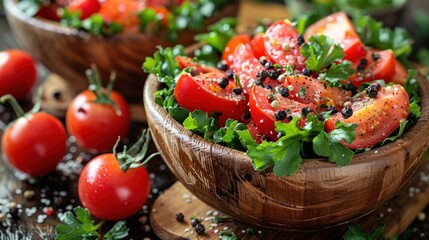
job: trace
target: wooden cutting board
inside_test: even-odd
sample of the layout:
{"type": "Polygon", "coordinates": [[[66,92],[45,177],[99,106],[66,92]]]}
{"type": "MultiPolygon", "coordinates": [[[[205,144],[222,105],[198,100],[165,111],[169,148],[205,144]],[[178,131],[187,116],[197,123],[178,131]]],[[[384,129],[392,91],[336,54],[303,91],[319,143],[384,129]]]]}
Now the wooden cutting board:
{"type": "Polygon", "coordinates": [[[200,239],[209,240],[220,239],[220,233],[226,231],[233,231],[239,239],[301,239],[305,240],[318,239],[341,239],[351,224],[355,223],[360,224],[365,231],[368,232],[381,223],[385,223],[385,230],[384,232],[389,239],[393,236],[402,234],[416,217],[423,219],[426,216],[421,212],[429,202],[429,155],[426,154],[421,167],[408,184],[402,188],[402,190],[381,208],[355,221],[332,228],[316,232],[290,232],[266,229],[255,227],[233,220],[218,224],[214,224],[213,219],[214,216],[227,216],[212,208],[193,196],[181,183],[177,182],[157,198],[153,206],[150,216],[152,228],[156,235],[163,239],[200,239]],[[205,235],[198,235],[195,231],[190,222],[190,217],[196,217],[202,220],[202,224],[206,227],[205,235]],[[185,216],[185,222],[180,222],[176,220],[176,214],[180,212],[185,216]],[[250,228],[253,233],[249,234],[250,228]]]}

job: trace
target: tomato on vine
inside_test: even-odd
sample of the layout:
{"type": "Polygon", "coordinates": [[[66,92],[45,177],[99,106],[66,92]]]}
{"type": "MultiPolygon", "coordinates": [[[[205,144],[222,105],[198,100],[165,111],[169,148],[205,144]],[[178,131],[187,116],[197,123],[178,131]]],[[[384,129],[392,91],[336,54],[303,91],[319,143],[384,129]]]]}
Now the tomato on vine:
{"type": "Polygon", "coordinates": [[[131,119],[129,109],[125,100],[120,94],[113,90],[114,75],[112,75],[107,88],[103,88],[97,69],[93,65],[92,69],[87,69],[87,75],[90,82],[89,89],[82,92],[73,99],[68,108],[66,114],[66,125],[70,134],[75,137],[78,144],[89,150],[104,151],[111,149],[114,145],[118,137],[125,137],[129,129],[131,119]]]}
{"type": "Polygon", "coordinates": [[[105,220],[117,220],[126,218],[139,211],[146,202],[150,189],[150,180],[147,171],[143,165],[159,153],[154,153],[144,160],[149,145],[150,131],[143,131],[142,135],[138,141],[127,151],[126,145],[124,148],[124,152],[116,153],[116,144],[113,149],[113,153],[102,154],[94,158],[85,166],[80,175],[78,183],[78,195],[84,207],[88,209],[93,216],[105,220]]]}
{"type": "Polygon", "coordinates": [[[62,160],[67,148],[66,143],[67,136],[66,131],[62,123],[56,117],[44,112],[38,112],[40,105],[36,104],[30,112],[25,113],[16,100],[12,95],[4,95],[0,100],[1,104],[8,100],[19,118],[8,126],[4,132],[2,138],[2,151],[6,159],[12,167],[22,172],[34,177],[43,175],[55,171],[56,167],[62,160]]]}

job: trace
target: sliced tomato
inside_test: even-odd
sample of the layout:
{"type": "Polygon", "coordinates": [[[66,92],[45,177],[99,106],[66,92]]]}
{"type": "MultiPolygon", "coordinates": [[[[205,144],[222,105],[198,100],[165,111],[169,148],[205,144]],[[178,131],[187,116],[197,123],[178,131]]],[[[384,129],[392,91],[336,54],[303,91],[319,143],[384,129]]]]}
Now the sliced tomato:
{"type": "Polygon", "coordinates": [[[191,111],[198,109],[208,113],[210,115],[215,112],[221,114],[218,122],[220,126],[224,126],[227,119],[231,118],[239,121],[243,121],[243,117],[247,109],[247,99],[244,94],[237,94],[232,91],[238,87],[233,80],[229,80],[228,84],[223,89],[219,83],[224,76],[225,75],[211,72],[211,73],[196,75],[198,76],[193,76],[187,73],[182,73],[177,82],[174,92],[174,96],[179,105],[191,111]]]}
{"type": "MultiPolygon", "coordinates": [[[[354,110],[352,116],[346,119],[343,116],[340,112],[331,116],[334,122],[339,121],[346,123],[353,123],[358,125],[356,131],[356,139],[351,144],[343,143],[346,146],[352,149],[358,149],[369,148],[382,141],[388,137],[393,131],[399,127],[401,121],[407,119],[409,108],[409,100],[408,95],[403,87],[398,84],[385,87],[379,90],[375,98],[370,98],[363,93],[361,96],[353,100],[351,107],[354,110]]],[[[332,129],[332,123],[327,127],[332,129]]]]}
{"type": "Polygon", "coordinates": [[[300,51],[300,47],[298,43],[298,39],[299,35],[295,28],[293,28],[290,21],[286,20],[281,20],[276,22],[268,28],[265,34],[264,39],[264,46],[267,53],[270,58],[276,63],[283,65],[291,64],[294,68],[300,69],[304,68],[305,64],[305,58],[301,55],[300,51]]]}
{"type": "Polygon", "coordinates": [[[301,112],[304,107],[307,107],[315,111],[316,107],[312,103],[307,104],[301,103],[288,98],[289,97],[284,97],[275,91],[254,85],[251,90],[249,97],[249,107],[252,118],[255,124],[261,132],[267,136],[271,140],[277,140],[277,134],[274,123],[277,121],[289,122],[289,118],[280,119],[276,118],[276,114],[278,116],[279,111],[286,111],[288,116],[300,116],[301,112]],[[274,98],[279,104],[272,104],[274,98]]]}
{"type": "Polygon", "coordinates": [[[96,13],[100,10],[100,4],[98,0],[74,0],[70,2],[70,3],[67,7],[68,10],[72,12],[74,11],[78,11],[81,13],[80,18],[82,20],[87,18],[96,13]]]}
{"type": "Polygon", "coordinates": [[[138,12],[144,9],[145,6],[144,1],[124,0],[111,0],[107,1],[104,1],[101,6],[99,13],[102,17],[107,23],[114,22],[122,26],[127,32],[135,30],[136,31],[140,22],[139,18],[137,15],[138,12]]]}
{"type": "Polygon", "coordinates": [[[237,47],[233,57],[233,64],[230,66],[236,76],[237,75],[239,79],[245,94],[249,93],[252,86],[256,80],[258,72],[265,69],[256,58],[253,53],[249,46],[242,44],[237,47]]]}
{"type": "Polygon", "coordinates": [[[406,69],[399,61],[395,59],[395,71],[394,75],[392,79],[392,82],[399,84],[400,84],[403,86],[404,86],[408,77],[408,74],[406,69]]]}
{"type": "Polygon", "coordinates": [[[251,42],[251,47],[253,51],[254,55],[258,60],[262,57],[265,57],[267,60],[272,62],[273,61],[268,55],[265,49],[265,45],[264,35],[266,34],[261,32],[252,37],[251,42]]]}
{"type": "Polygon", "coordinates": [[[176,59],[181,69],[190,68],[192,69],[191,74],[193,76],[206,73],[210,73],[211,72],[225,75],[226,74],[222,71],[214,67],[209,66],[199,63],[193,61],[192,58],[184,56],[180,56],[180,55],[176,57],[176,59]]]}
{"type": "Polygon", "coordinates": [[[338,109],[343,107],[344,103],[349,100],[351,96],[351,92],[345,91],[339,88],[329,87],[325,86],[322,82],[315,78],[309,77],[302,75],[297,76],[287,76],[285,83],[282,84],[289,89],[289,98],[299,102],[307,104],[310,103],[315,105],[319,109],[323,110],[322,108],[326,109],[326,107],[334,107],[338,109]]]}
{"type": "Polygon", "coordinates": [[[157,7],[152,8],[154,9],[154,10],[157,14],[158,18],[163,26],[167,26],[168,24],[168,15],[170,14],[169,10],[165,7],[161,6],[157,7]]]}
{"type": "Polygon", "coordinates": [[[222,55],[222,60],[225,61],[228,66],[231,66],[233,62],[235,50],[239,45],[244,44],[250,46],[250,44],[251,40],[249,35],[245,34],[239,34],[230,39],[225,48],[222,55]]]}
{"type": "Polygon", "coordinates": [[[353,62],[353,66],[356,70],[356,73],[352,75],[349,79],[354,86],[359,87],[362,83],[366,82],[370,82],[374,80],[383,80],[387,83],[392,81],[395,75],[395,67],[396,61],[392,50],[376,51],[378,50],[369,50],[365,58],[362,58],[354,63],[353,62]],[[362,59],[365,59],[366,64],[362,65],[362,59]],[[360,67],[361,64],[361,69],[359,69],[360,67]]]}
{"type": "Polygon", "coordinates": [[[247,127],[251,135],[256,142],[260,144],[266,137],[259,129],[253,121],[252,121],[247,124],[247,127]]]}
{"type": "Polygon", "coordinates": [[[345,55],[345,59],[355,62],[361,58],[366,55],[365,47],[355,30],[354,26],[350,20],[344,12],[337,12],[326,17],[320,20],[308,27],[303,37],[307,40],[314,35],[325,35],[338,41],[342,47],[344,51],[345,55]]]}
{"type": "Polygon", "coordinates": [[[61,18],[60,17],[58,14],[58,9],[61,7],[57,4],[55,3],[49,4],[51,5],[46,6],[42,4],[39,9],[35,15],[36,16],[44,18],[49,20],[56,21],[60,21],[61,18]]]}

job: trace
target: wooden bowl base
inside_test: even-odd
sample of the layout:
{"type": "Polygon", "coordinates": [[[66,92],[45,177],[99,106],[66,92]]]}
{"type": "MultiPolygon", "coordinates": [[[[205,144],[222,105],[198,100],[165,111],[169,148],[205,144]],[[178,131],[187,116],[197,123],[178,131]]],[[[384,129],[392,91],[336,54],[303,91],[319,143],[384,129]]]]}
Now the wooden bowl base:
{"type": "Polygon", "coordinates": [[[355,223],[360,224],[365,231],[369,231],[381,223],[385,224],[384,232],[389,239],[393,236],[402,234],[417,216],[424,217],[420,213],[429,202],[429,164],[427,160],[429,157],[425,155],[425,160],[419,170],[414,176],[412,180],[391,200],[379,209],[355,221],[321,231],[313,232],[291,232],[255,227],[230,219],[226,222],[214,224],[213,219],[214,216],[226,216],[207,205],[194,196],[178,181],[158,197],[154,204],[150,215],[152,228],[156,235],[162,239],[188,239],[211,240],[219,239],[222,232],[234,232],[238,239],[252,240],[259,239],[341,239],[351,224],[355,223]],[[204,235],[198,235],[190,222],[191,217],[195,217],[201,219],[206,230],[204,235]],[[176,213],[182,213],[186,219],[182,222],[176,221],[176,213]]]}

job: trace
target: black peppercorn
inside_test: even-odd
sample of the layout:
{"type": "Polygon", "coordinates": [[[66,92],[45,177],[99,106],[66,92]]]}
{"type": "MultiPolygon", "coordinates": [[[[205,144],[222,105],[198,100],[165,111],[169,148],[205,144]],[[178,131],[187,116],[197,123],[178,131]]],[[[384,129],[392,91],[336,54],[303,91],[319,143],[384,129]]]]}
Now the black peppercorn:
{"type": "Polygon", "coordinates": [[[360,61],[360,64],[364,66],[366,66],[368,64],[368,60],[366,58],[362,58],[360,61]]]}
{"type": "Polygon", "coordinates": [[[261,58],[259,61],[260,64],[264,66],[265,66],[265,65],[267,62],[268,61],[264,58],[261,58]]]}
{"type": "Polygon", "coordinates": [[[197,223],[195,227],[194,227],[197,234],[200,235],[204,235],[205,231],[205,228],[203,224],[199,223],[198,224],[197,223]]]}
{"type": "Polygon", "coordinates": [[[220,70],[225,71],[229,68],[228,67],[225,61],[220,61],[217,65],[217,68],[220,70]]]}
{"type": "Polygon", "coordinates": [[[376,53],[371,53],[371,56],[374,61],[378,61],[380,57],[380,55],[376,53]]]}
{"type": "Polygon", "coordinates": [[[218,84],[220,88],[225,89],[229,83],[229,80],[226,78],[222,78],[219,82],[218,84]]]}
{"type": "Polygon", "coordinates": [[[191,223],[192,227],[194,227],[201,222],[199,220],[198,218],[191,218],[191,223]]]}
{"type": "Polygon", "coordinates": [[[233,93],[237,95],[241,95],[242,93],[242,89],[240,88],[236,88],[232,89],[233,93]]]}
{"type": "Polygon", "coordinates": [[[348,107],[344,107],[341,111],[342,116],[346,119],[351,117],[353,114],[353,110],[352,108],[347,106],[348,107]]]}
{"type": "Polygon", "coordinates": [[[274,67],[272,62],[268,61],[264,64],[264,65],[266,69],[273,69],[274,67]]]}
{"type": "Polygon", "coordinates": [[[331,114],[339,113],[338,112],[338,110],[333,106],[329,106],[327,110],[331,112],[331,114]]]}
{"type": "Polygon", "coordinates": [[[185,218],[183,214],[181,213],[177,213],[176,216],[176,220],[179,222],[183,222],[185,218]]]}
{"type": "Polygon", "coordinates": [[[303,68],[302,70],[302,74],[305,76],[311,76],[312,75],[312,71],[311,70],[307,68],[303,68]]]}
{"type": "Polygon", "coordinates": [[[357,89],[352,83],[348,83],[342,86],[342,88],[346,91],[350,91],[353,93],[351,94],[355,94],[357,93],[357,89]]]}
{"type": "Polygon", "coordinates": [[[359,64],[357,67],[357,72],[363,72],[365,69],[365,65],[359,64]]]}
{"type": "Polygon", "coordinates": [[[273,80],[274,80],[278,79],[279,75],[280,77],[281,71],[280,69],[270,69],[268,72],[268,76],[273,80]]]}
{"type": "Polygon", "coordinates": [[[297,40],[299,41],[297,42],[300,47],[305,41],[304,36],[303,35],[299,35],[297,40]]]}
{"type": "Polygon", "coordinates": [[[381,85],[378,83],[374,83],[370,85],[365,89],[365,90],[367,94],[368,97],[372,98],[376,98],[379,90],[381,89],[381,85]]]}
{"type": "Polygon", "coordinates": [[[281,87],[278,89],[278,93],[283,97],[288,97],[289,95],[289,90],[285,87],[281,87]]]}
{"type": "Polygon", "coordinates": [[[307,117],[308,114],[314,111],[312,109],[308,107],[304,107],[303,109],[302,107],[301,113],[303,117],[307,117]]]}
{"type": "Polygon", "coordinates": [[[257,80],[261,82],[265,80],[268,76],[268,72],[265,70],[262,70],[258,71],[258,72],[256,76],[257,80]]]}
{"type": "Polygon", "coordinates": [[[279,110],[279,111],[275,113],[275,116],[276,120],[282,120],[286,119],[287,115],[286,111],[282,110],[279,110]]]}
{"type": "Polygon", "coordinates": [[[231,80],[234,79],[234,74],[232,70],[231,69],[227,69],[225,73],[226,73],[226,78],[231,80]]]}

